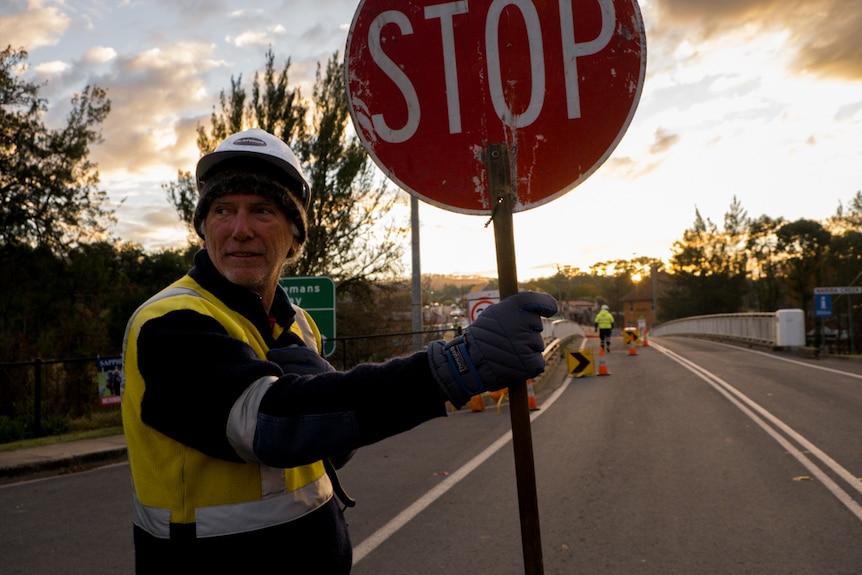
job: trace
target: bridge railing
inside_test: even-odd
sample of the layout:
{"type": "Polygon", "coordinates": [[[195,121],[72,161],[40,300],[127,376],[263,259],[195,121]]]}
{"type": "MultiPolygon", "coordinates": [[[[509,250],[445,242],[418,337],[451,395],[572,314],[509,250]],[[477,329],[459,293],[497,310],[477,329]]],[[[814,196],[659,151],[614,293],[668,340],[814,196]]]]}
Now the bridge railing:
{"type": "Polygon", "coordinates": [[[774,312],[719,314],[696,316],[669,321],[654,327],[649,334],[656,336],[682,335],[719,338],[779,348],[805,346],[805,331],[804,312],[799,309],[787,309],[774,312]]]}

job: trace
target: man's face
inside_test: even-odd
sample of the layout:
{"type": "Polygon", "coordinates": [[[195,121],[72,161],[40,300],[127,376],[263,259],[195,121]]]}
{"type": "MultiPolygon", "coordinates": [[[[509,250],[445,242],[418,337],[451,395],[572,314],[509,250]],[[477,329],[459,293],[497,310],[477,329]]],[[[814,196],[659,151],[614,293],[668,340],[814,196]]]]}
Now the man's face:
{"type": "Polygon", "coordinates": [[[255,194],[229,194],[213,200],[204,223],[205,246],[217,270],[230,281],[257,293],[263,298],[265,305],[270,305],[286,257],[290,250],[298,248],[291,223],[277,203],[267,197],[255,194]]]}

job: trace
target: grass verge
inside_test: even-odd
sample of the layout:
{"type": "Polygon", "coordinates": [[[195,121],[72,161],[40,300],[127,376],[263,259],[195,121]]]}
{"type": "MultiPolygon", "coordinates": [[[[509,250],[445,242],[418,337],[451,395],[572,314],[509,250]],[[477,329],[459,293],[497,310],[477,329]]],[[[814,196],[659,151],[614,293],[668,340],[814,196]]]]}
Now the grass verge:
{"type": "Polygon", "coordinates": [[[48,445],[103,437],[122,434],[123,432],[122,426],[114,426],[96,429],[77,431],[63,434],[16,441],[3,444],[0,444],[0,452],[43,446],[48,445]]]}

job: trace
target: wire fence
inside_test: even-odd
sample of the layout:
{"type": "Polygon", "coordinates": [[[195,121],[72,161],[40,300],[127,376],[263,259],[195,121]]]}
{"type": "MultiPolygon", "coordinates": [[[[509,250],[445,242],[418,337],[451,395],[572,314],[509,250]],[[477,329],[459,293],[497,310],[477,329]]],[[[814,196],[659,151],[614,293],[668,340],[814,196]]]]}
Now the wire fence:
{"type": "MultiPolygon", "coordinates": [[[[91,429],[96,429],[121,425],[120,399],[123,384],[121,358],[117,356],[92,356],[77,358],[55,359],[34,358],[28,361],[0,363],[0,443],[91,429]]],[[[457,335],[461,329],[451,326],[443,326],[417,332],[412,331],[331,338],[335,343],[334,351],[327,359],[338,369],[345,370],[361,363],[382,361],[407,354],[417,349],[417,336],[421,336],[422,348],[431,340],[457,335]]]]}

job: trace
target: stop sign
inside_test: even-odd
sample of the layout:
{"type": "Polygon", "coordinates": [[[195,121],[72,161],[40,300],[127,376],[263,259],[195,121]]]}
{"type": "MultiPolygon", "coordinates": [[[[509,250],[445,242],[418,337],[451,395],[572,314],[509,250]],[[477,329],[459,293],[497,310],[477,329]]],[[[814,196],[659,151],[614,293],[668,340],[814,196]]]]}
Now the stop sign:
{"type": "Polygon", "coordinates": [[[460,0],[442,3],[438,0],[361,0],[352,22],[346,48],[345,69],[349,108],[358,136],[377,165],[403,189],[435,206],[467,214],[489,214],[496,200],[490,197],[485,152],[489,144],[506,144],[515,195],[514,212],[548,203],[583,182],[611,155],[631,121],[641,93],[646,65],[646,39],[637,0],[460,0]]]}

